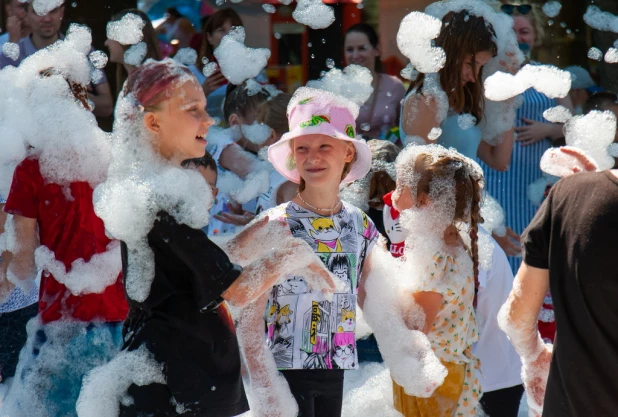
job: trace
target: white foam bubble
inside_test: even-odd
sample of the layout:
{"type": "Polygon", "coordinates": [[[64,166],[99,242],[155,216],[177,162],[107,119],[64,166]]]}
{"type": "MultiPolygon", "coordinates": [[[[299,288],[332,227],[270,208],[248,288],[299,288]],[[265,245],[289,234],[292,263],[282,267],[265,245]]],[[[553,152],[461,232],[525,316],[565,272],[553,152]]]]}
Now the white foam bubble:
{"type": "Polygon", "coordinates": [[[591,47],[588,51],[587,55],[589,59],[596,60],[594,61],[599,61],[603,58],[603,54],[601,50],[599,48],[595,47],[591,47]]]}
{"type": "Polygon", "coordinates": [[[557,105],[559,106],[553,107],[548,109],[543,112],[543,117],[550,122],[555,123],[565,123],[573,116],[570,110],[562,105],[557,105]]]}
{"type": "Polygon", "coordinates": [[[107,25],[107,37],[120,43],[123,45],[133,45],[142,41],[143,37],[143,33],[142,31],[145,24],[141,17],[133,13],[129,13],[122,17],[122,19],[118,21],[110,21],[107,25]]]}
{"type": "Polygon", "coordinates": [[[457,120],[458,122],[458,126],[463,130],[467,130],[475,126],[477,121],[475,117],[471,114],[462,114],[460,115],[459,115],[457,120]]]}
{"type": "Polygon", "coordinates": [[[2,45],[2,54],[14,61],[18,61],[20,53],[19,45],[16,43],[10,42],[6,42],[6,43],[2,45]]]}
{"type": "Polygon", "coordinates": [[[586,11],[583,17],[587,25],[595,29],[602,31],[609,31],[613,32],[618,33],[618,16],[612,14],[608,12],[601,11],[598,6],[589,6],[586,11]]]}
{"type": "Polygon", "coordinates": [[[432,46],[432,40],[438,36],[441,30],[442,22],[438,19],[425,13],[414,11],[403,18],[397,36],[397,44],[402,54],[408,58],[416,70],[426,73],[431,73],[439,71],[444,65],[446,60],[446,54],[442,48],[432,46]]]}
{"type": "Polygon", "coordinates": [[[409,63],[401,70],[400,74],[402,78],[412,81],[415,81],[418,76],[418,73],[411,63],[409,63]]]}
{"type": "Polygon", "coordinates": [[[335,20],[334,9],[330,6],[325,5],[321,0],[298,0],[296,8],[292,14],[292,16],[297,22],[308,26],[314,29],[324,29],[330,26],[335,20]]]}
{"type": "Polygon", "coordinates": [[[244,137],[253,143],[258,145],[262,145],[271,135],[271,128],[265,124],[257,122],[251,125],[242,125],[241,130],[244,137]]]}
{"type": "Polygon", "coordinates": [[[90,53],[89,58],[94,67],[98,69],[102,69],[103,68],[107,65],[108,61],[108,56],[102,51],[92,51],[94,52],[90,53]]]}
{"type": "Polygon", "coordinates": [[[559,14],[562,7],[561,3],[557,1],[548,1],[543,5],[542,10],[547,17],[553,18],[555,17],[559,14]]]}
{"type": "Polygon", "coordinates": [[[604,61],[608,63],[613,64],[618,63],[618,48],[613,47],[608,49],[604,57],[604,61]]]}
{"type": "Polygon", "coordinates": [[[350,65],[342,70],[334,68],[327,72],[320,80],[307,82],[307,87],[314,88],[326,91],[342,96],[359,105],[363,105],[369,98],[373,92],[373,88],[372,84],[373,78],[370,71],[367,68],[356,65],[350,65]]]}
{"type": "Polygon", "coordinates": [[[186,47],[188,48],[181,48],[174,57],[174,60],[186,66],[194,65],[197,61],[198,56],[196,51],[192,48],[186,47]]]}
{"type": "Polygon", "coordinates": [[[202,72],[205,77],[209,77],[210,76],[216,72],[218,68],[218,65],[214,62],[207,62],[204,66],[202,72]]]}
{"type": "Polygon", "coordinates": [[[64,0],[33,0],[33,9],[37,15],[42,16],[49,14],[53,10],[61,6],[64,2],[64,0]]]}
{"type": "Polygon", "coordinates": [[[571,80],[570,73],[549,65],[534,65],[528,64],[521,69],[516,75],[500,72],[496,73],[485,80],[485,96],[491,100],[500,101],[514,97],[522,93],[529,88],[533,88],[551,98],[559,98],[564,97],[568,94],[571,84],[571,80]]]}
{"type": "Polygon", "coordinates": [[[263,4],[262,7],[265,12],[271,14],[276,12],[276,9],[273,5],[269,4],[263,4]]]}
{"type": "Polygon", "coordinates": [[[133,45],[128,49],[124,52],[124,62],[129,65],[137,66],[141,64],[146,56],[148,51],[147,50],[147,44],[144,42],[140,42],[134,45],[133,45]]]}
{"type": "Polygon", "coordinates": [[[231,83],[239,85],[246,80],[258,76],[266,65],[271,54],[270,50],[263,48],[249,48],[244,44],[245,38],[245,29],[242,27],[234,27],[222,40],[219,46],[215,49],[214,54],[217,60],[222,73],[231,83]]]}

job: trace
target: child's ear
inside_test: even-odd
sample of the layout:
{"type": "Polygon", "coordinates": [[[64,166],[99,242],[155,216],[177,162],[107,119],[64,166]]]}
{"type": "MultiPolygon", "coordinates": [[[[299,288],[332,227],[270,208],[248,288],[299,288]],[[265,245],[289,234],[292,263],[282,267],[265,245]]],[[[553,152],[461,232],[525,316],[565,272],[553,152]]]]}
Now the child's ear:
{"type": "Polygon", "coordinates": [[[240,118],[237,114],[234,113],[230,115],[228,122],[229,126],[241,125],[242,124],[240,118]]]}
{"type": "Polygon", "coordinates": [[[346,153],[344,161],[347,163],[348,163],[352,162],[356,153],[356,149],[354,145],[352,143],[348,142],[347,142],[348,144],[346,153]]]}
{"type": "Polygon", "coordinates": [[[158,117],[155,113],[151,112],[147,112],[144,116],[144,124],[148,130],[152,133],[156,134],[160,133],[161,127],[160,129],[160,125],[158,117]]]}

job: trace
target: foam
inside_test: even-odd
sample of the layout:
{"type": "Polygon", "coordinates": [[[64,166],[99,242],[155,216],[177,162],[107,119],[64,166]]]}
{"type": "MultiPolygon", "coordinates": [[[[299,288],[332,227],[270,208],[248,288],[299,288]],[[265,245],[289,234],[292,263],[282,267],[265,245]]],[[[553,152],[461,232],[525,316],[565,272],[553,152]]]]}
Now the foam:
{"type": "Polygon", "coordinates": [[[145,23],[140,16],[130,13],[122,17],[122,19],[118,21],[110,21],[107,25],[107,37],[118,42],[123,45],[133,45],[142,41],[143,37],[143,30],[145,23]]]}
{"type": "Polygon", "coordinates": [[[259,75],[266,65],[271,54],[270,50],[263,48],[256,49],[245,46],[245,29],[242,27],[234,27],[222,40],[219,46],[215,49],[214,54],[217,60],[222,73],[233,84],[239,85],[249,78],[254,78],[259,75]]]}
{"type": "Polygon", "coordinates": [[[333,68],[317,81],[309,81],[306,87],[327,91],[344,97],[361,106],[369,99],[374,90],[372,84],[373,78],[370,71],[364,67],[356,65],[350,65],[342,70],[333,68]]]}
{"type": "Polygon", "coordinates": [[[296,21],[313,29],[324,29],[330,26],[335,20],[334,9],[331,7],[326,5],[320,0],[298,0],[296,8],[292,14],[292,16],[296,21]]]}
{"type": "Polygon", "coordinates": [[[192,48],[186,47],[188,48],[181,48],[174,57],[173,59],[182,64],[188,66],[194,65],[197,61],[198,56],[196,51],[192,48]]]}

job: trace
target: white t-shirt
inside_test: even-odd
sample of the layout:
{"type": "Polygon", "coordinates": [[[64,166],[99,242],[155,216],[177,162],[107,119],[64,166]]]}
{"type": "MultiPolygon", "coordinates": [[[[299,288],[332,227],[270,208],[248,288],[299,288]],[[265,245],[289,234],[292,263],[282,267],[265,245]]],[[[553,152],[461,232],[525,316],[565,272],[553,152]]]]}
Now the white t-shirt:
{"type": "MultiPolygon", "coordinates": [[[[505,253],[493,239],[494,246],[492,264],[490,271],[479,270],[479,288],[476,313],[480,339],[473,347],[474,354],[480,359],[482,375],[478,373],[478,378],[481,383],[483,392],[489,392],[522,384],[521,375],[521,362],[519,356],[505,334],[499,327],[497,321],[498,312],[508,297],[513,286],[513,275],[505,253]]],[[[481,229],[478,233],[486,233],[481,229]]]]}
{"type": "Polygon", "coordinates": [[[261,194],[258,198],[257,203],[256,214],[258,214],[269,209],[273,208],[277,206],[277,196],[278,190],[282,184],[289,181],[284,177],[277,171],[273,171],[270,175],[269,188],[267,192],[261,194]]]}

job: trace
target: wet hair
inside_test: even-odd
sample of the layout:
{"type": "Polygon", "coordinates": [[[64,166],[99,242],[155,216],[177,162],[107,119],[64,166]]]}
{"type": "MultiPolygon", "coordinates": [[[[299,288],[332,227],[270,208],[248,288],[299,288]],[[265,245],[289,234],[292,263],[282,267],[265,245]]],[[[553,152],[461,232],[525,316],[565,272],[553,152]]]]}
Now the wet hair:
{"type": "Polygon", "coordinates": [[[271,98],[271,95],[264,89],[260,90],[257,94],[251,95],[246,87],[248,82],[244,81],[241,85],[228,84],[226,92],[226,97],[223,106],[223,112],[226,123],[229,123],[230,115],[236,114],[247,120],[252,112],[257,112],[259,106],[271,98]]]}
{"type": "MultiPolygon", "coordinates": [[[[374,28],[370,25],[366,23],[359,23],[350,27],[346,32],[344,38],[351,33],[360,33],[366,35],[369,41],[373,48],[378,49],[379,45],[379,38],[377,33],[374,28]]],[[[382,63],[379,56],[375,58],[375,70],[378,74],[382,69],[382,63]]]]}
{"type": "Polygon", "coordinates": [[[177,9],[176,7],[170,7],[166,9],[166,14],[172,17],[176,18],[180,18],[184,17],[177,9]]]}
{"type": "Polygon", "coordinates": [[[377,206],[382,207],[382,197],[390,192],[395,190],[396,186],[396,182],[386,170],[377,170],[373,171],[373,165],[378,165],[382,163],[394,163],[400,150],[396,145],[389,141],[373,139],[367,142],[372,152],[372,174],[369,186],[369,201],[368,203],[370,207],[377,206]]]}
{"type": "Polygon", "coordinates": [[[260,123],[264,123],[276,132],[280,136],[289,131],[289,128],[287,116],[287,108],[292,96],[292,95],[286,93],[282,93],[262,103],[258,107],[256,121],[260,123]]]}
{"type": "Polygon", "coordinates": [[[172,59],[167,59],[163,61],[149,61],[134,70],[129,76],[124,86],[123,95],[133,94],[139,105],[143,106],[145,110],[150,111],[157,109],[158,105],[164,101],[170,98],[170,94],[176,83],[182,80],[194,79],[197,84],[197,81],[191,72],[187,67],[177,64],[172,59]]]}
{"type": "MultiPolygon", "coordinates": [[[[457,113],[471,113],[476,119],[478,125],[482,121],[484,110],[484,101],[483,88],[481,80],[482,70],[475,83],[467,83],[462,86],[461,74],[465,58],[471,54],[473,58],[472,66],[476,71],[474,57],[477,53],[488,51],[493,56],[497,56],[497,46],[495,42],[496,35],[492,26],[481,17],[470,14],[467,10],[457,12],[451,12],[445,15],[442,21],[442,28],[438,37],[435,42],[435,46],[443,48],[446,54],[446,61],[444,67],[439,72],[441,86],[448,96],[450,107],[457,113]]],[[[419,74],[416,80],[410,84],[409,92],[415,89],[421,93],[424,81],[424,74],[419,74]]]]}
{"type": "Polygon", "coordinates": [[[39,75],[43,77],[51,77],[55,75],[60,75],[67,83],[70,88],[72,94],[76,101],[80,103],[82,106],[92,112],[92,108],[89,102],[88,91],[86,87],[76,82],[72,81],[65,75],[64,75],[58,70],[52,67],[39,71],[39,75]]]}
{"type": "Polygon", "coordinates": [[[184,168],[193,168],[191,167],[197,168],[201,167],[212,170],[217,172],[217,164],[216,162],[210,153],[206,152],[204,156],[199,158],[195,158],[189,159],[182,161],[181,166],[184,168]]]}
{"type": "Polygon", "coordinates": [[[421,153],[416,159],[413,170],[420,175],[416,191],[415,201],[419,201],[419,197],[423,195],[430,196],[430,186],[433,180],[452,178],[455,182],[455,211],[453,222],[465,222],[470,224],[470,237],[471,245],[470,250],[473,263],[475,282],[475,289],[478,289],[479,262],[478,257],[478,225],[483,222],[480,209],[483,180],[476,179],[465,158],[446,155],[440,156],[434,160],[433,156],[427,153],[421,153]]]}
{"type": "MultiPolygon", "coordinates": [[[[147,52],[144,61],[148,59],[161,60],[162,56],[157,36],[151,21],[147,15],[142,11],[138,9],[126,9],[117,13],[112,17],[112,21],[118,21],[128,14],[134,14],[140,17],[145,24],[142,30],[143,36],[143,42],[145,42],[147,47],[147,52]]],[[[122,89],[122,87],[128,76],[128,74],[123,64],[117,64],[116,73],[116,93],[118,94],[122,89]]],[[[121,45],[125,52],[131,45],[121,45]]]]}
{"type": "Polygon", "coordinates": [[[242,20],[236,11],[230,8],[223,8],[212,15],[208,19],[202,30],[202,38],[201,47],[196,65],[201,72],[204,66],[203,59],[206,58],[210,60],[214,57],[214,50],[208,41],[208,35],[212,35],[215,31],[224,25],[228,20],[232,27],[240,26],[244,26],[242,20]]]}
{"type": "Polygon", "coordinates": [[[599,111],[603,111],[608,110],[610,106],[614,105],[618,105],[618,98],[616,94],[611,92],[597,92],[589,97],[585,103],[583,107],[583,113],[587,114],[595,110],[599,111]]]}

